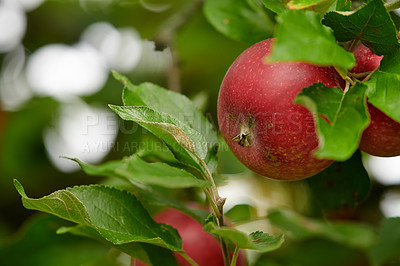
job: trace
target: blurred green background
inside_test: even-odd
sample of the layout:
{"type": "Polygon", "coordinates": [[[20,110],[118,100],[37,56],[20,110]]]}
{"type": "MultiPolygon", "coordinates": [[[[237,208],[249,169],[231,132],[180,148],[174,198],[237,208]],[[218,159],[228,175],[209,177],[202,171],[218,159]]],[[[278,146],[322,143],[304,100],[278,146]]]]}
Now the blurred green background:
{"type": "MultiPolygon", "coordinates": [[[[78,254],[71,260],[62,257],[70,247],[73,252],[85,246],[92,255],[94,261],[99,261],[107,250],[101,245],[81,238],[77,247],[72,236],[63,236],[62,241],[53,233],[62,222],[57,219],[45,216],[21,227],[35,213],[24,208],[12,182],[15,177],[24,185],[30,197],[37,198],[68,186],[96,183],[100,180],[87,176],[80,171],[77,166],[60,156],[77,157],[88,162],[98,163],[132,154],[141,144],[141,136],[147,133],[134,124],[122,121],[106,109],[108,103],[121,104],[122,85],[111,77],[111,70],[116,70],[128,76],[134,84],[148,81],[180,91],[194,100],[217,128],[216,105],[219,87],[226,71],[238,55],[251,44],[234,41],[217,32],[206,20],[199,5],[192,0],[24,0],[0,0],[0,97],[1,101],[0,120],[0,246],[3,250],[1,254],[14,258],[6,265],[23,265],[28,260],[33,265],[69,265],[80,265],[86,256],[78,254]],[[180,27],[166,40],[172,49],[163,47],[164,34],[176,22],[180,27]],[[53,248],[54,260],[43,260],[41,251],[53,248]],[[182,10],[187,8],[186,17],[180,22],[182,10]],[[25,257],[18,257],[24,252],[30,253],[25,257]]],[[[274,182],[257,177],[246,171],[225,147],[221,155],[221,172],[232,177],[234,181],[232,187],[222,188],[221,193],[233,198],[229,204],[251,204],[261,208],[283,205],[302,212],[309,210],[308,190],[302,182],[291,184],[274,182]]],[[[374,181],[369,199],[356,211],[352,210],[329,212],[326,217],[361,220],[376,226],[383,216],[400,216],[400,158],[382,159],[365,156],[364,160],[374,181]],[[382,174],[382,167],[389,173],[382,174]]],[[[349,254],[345,248],[330,243],[321,244],[317,241],[310,241],[309,246],[330,249],[337,248],[343,257],[351,257],[362,263],[366,260],[358,253],[349,254]]],[[[318,261],[311,263],[306,260],[305,264],[318,265],[318,261]]],[[[393,14],[394,22],[399,23],[397,15],[393,14]]],[[[116,255],[109,251],[108,258],[116,255]]],[[[299,252],[296,245],[293,254],[299,252]]],[[[272,36],[272,31],[265,38],[272,36]]]]}

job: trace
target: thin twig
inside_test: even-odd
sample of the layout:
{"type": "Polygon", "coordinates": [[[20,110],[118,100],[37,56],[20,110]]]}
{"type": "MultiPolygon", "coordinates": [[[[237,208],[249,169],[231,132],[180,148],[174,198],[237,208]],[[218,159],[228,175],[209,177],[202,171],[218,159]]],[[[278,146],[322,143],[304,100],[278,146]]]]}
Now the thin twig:
{"type": "Polygon", "coordinates": [[[176,34],[179,29],[187,23],[200,8],[203,3],[203,0],[192,0],[184,6],[161,25],[158,31],[155,35],[154,39],[157,50],[163,50],[169,47],[171,52],[172,61],[169,69],[167,78],[168,80],[168,88],[173,91],[180,92],[181,90],[180,74],[179,65],[179,58],[176,47],[176,34]]]}

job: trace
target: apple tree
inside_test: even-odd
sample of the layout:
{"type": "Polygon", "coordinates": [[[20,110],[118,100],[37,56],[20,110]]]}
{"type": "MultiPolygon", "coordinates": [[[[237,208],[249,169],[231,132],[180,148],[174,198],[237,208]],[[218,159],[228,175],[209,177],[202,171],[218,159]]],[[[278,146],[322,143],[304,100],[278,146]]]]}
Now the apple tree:
{"type": "MultiPolygon", "coordinates": [[[[400,1],[300,0],[207,0],[187,2],[154,39],[159,49],[177,49],[175,34],[194,12],[200,10],[209,23],[223,36],[249,45],[232,64],[220,84],[218,101],[212,103],[217,109],[218,123],[214,123],[186,96],[178,92],[179,76],[172,72],[168,90],[151,82],[133,84],[128,77],[114,71],[112,75],[123,86],[122,105],[109,102],[109,107],[121,120],[133,122],[151,134],[143,142],[156,143],[163,149],[154,150],[140,149],[126,157],[94,165],[77,158],[68,158],[78,164],[86,174],[118,182],[118,186],[103,183],[69,187],[39,198],[29,197],[21,183],[15,179],[14,184],[25,208],[44,212],[71,222],[57,229],[57,233],[94,239],[117,254],[122,253],[130,256],[132,265],[395,265],[400,262],[400,218],[358,219],[354,215],[366,210],[362,207],[373,203],[369,193],[373,185],[361,160],[367,154],[384,157],[400,156],[400,48],[397,25],[392,11],[400,7],[400,1]],[[220,189],[229,181],[221,168],[233,168],[245,164],[247,174],[236,178],[246,182],[255,179],[273,182],[270,193],[279,194],[279,184],[293,186],[293,201],[299,203],[308,195],[310,208],[306,212],[280,206],[268,209],[265,216],[259,215],[258,207],[246,203],[223,209],[228,199],[220,195],[220,189]],[[269,225],[258,227],[257,220],[269,225]]],[[[175,70],[179,69],[179,54],[175,54],[175,70]]]]}

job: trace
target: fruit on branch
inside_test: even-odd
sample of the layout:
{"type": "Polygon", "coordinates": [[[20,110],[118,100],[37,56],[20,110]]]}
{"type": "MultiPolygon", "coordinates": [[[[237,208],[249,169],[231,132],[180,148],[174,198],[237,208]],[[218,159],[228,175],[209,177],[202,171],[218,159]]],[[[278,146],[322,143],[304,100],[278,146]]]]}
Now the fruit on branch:
{"type": "MultiPolygon", "coordinates": [[[[362,135],[359,147],[361,150],[369,154],[376,156],[388,157],[400,155],[400,124],[392,119],[370,103],[367,104],[371,121],[369,126],[365,130],[362,135]]],[[[369,48],[361,44],[356,47],[353,53],[356,59],[356,65],[351,72],[356,73],[361,73],[373,71],[379,66],[382,56],[375,55],[369,48]]]]}
{"type": "Polygon", "coordinates": [[[250,47],[239,56],[231,66],[225,76],[220,89],[218,101],[218,122],[221,133],[230,148],[239,160],[250,169],[259,174],[273,179],[286,180],[297,180],[306,178],[316,174],[328,167],[334,161],[315,158],[313,154],[319,144],[312,113],[305,107],[293,103],[296,96],[302,89],[320,81],[327,86],[343,86],[343,80],[334,68],[318,66],[301,62],[265,62],[265,57],[270,54],[275,39],[271,38],[260,42],[250,47]]]}
{"type": "MultiPolygon", "coordinates": [[[[200,266],[224,266],[224,261],[222,249],[217,239],[207,232],[203,231],[203,225],[188,215],[174,208],[167,208],[154,217],[154,220],[159,223],[163,223],[168,224],[176,228],[182,239],[183,245],[183,249],[189,257],[190,257],[200,266]]],[[[190,263],[179,254],[175,253],[175,256],[178,262],[178,265],[190,266],[190,263]]],[[[239,253],[237,264],[242,266],[246,265],[244,253],[240,252],[239,253]]],[[[137,261],[135,266],[140,266],[145,265],[141,262],[137,261]]]]}

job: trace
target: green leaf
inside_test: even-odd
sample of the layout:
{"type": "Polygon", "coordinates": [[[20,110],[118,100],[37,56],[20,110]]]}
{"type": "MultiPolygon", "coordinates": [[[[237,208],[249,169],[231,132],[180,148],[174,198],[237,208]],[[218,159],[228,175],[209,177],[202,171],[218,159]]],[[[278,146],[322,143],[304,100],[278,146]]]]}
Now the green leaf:
{"type": "MultiPolygon", "coordinates": [[[[182,202],[177,200],[171,196],[171,189],[153,185],[147,184],[145,186],[139,185],[135,183],[130,182],[129,184],[139,193],[141,198],[149,204],[151,205],[163,207],[172,207],[182,211],[182,212],[186,213],[200,222],[203,221],[197,211],[190,208],[182,202]]],[[[85,173],[89,175],[101,176],[105,176],[115,178],[122,178],[127,181],[127,178],[121,176],[115,172],[115,168],[122,167],[123,163],[122,161],[110,161],[98,166],[95,166],[88,164],[75,160],[79,163],[85,173]]]]}
{"type": "Polygon", "coordinates": [[[235,40],[244,42],[253,43],[266,39],[272,35],[274,28],[274,24],[265,12],[260,4],[255,0],[206,0],[203,8],[204,14],[208,21],[220,32],[226,36],[235,40]]]}
{"type": "Polygon", "coordinates": [[[254,218],[257,218],[257,212],[256,208],[250,205],[244,204],[237,204],[227,212],[226,212],[225,216],[229,219],[230,222],[234,223],[244,221],[249,221],[254,218]]]}
{"type": "Polygon", "coordinates": [[[296,96],[295,103],[300,104],[306,107],[317,117],[316,122],[317,131],[319,139],[319,146],[315,154],[318,158],[327,158],[342,161],[349,159],[357,149],[363,130],[369,125],[369,117],[367,112],[366,99],[366,93],[367,89],[366,85],[359,83],[352,87],[345,94],[339,87],[325,87],[322,83],[318,83],[306,88],[296,96]]]}
{"type": "Polygon", "coordinates": [[[328,11],[335,1],[336,0],[291,0],[287,3],[287,7],[290,9],[307,10],[311,10],[320,14],[324,14],[328,11]]]}
{"type": "Polygon", "coordinates": [[[316,204],[325,209],[338,209],[355,208],[368,197],[371,187],[371,183],[368,174],[363,166],[361,159],[360,152],[356,152],[351,159],[344,162],[336,162],[320,173],[306,180],[310,187],[312,194],[315,199],[316,204]]]}
{"type": "Polygon", "coordinates": [[[196,155],[201,159],[205,159],[207,152],[207,144],[205,139],[201,134],[182,122],[174,118],[167,114],[156,111],[147,107],[139,106],[118,106],[110,105],[110,108],[122,118],[122,119],[136,122],[147,130],[163,140],[173,153],[178,160],[194,167],[200,170],[198,159],[194,157],[196,155]]]}
{"type": "Polygon", "coordinates": [[[269,212],[268,217],[272,224],[282,229],[291,233],[293,237],[299,240],[303,240],[313,238],[321,238],[330,240],[349,247],[361,249],[368,249],[373,243],[375,239],[374,229],[360,223],[342,222],[330,222],[329,224],[324,221],[304,217],[294,212],[287,210],[273,210],[269,212]]]}
{"type": "MultiPolygon", "coordinates": [[[[66,222],[54,216],[41,214],[30,217],[17,232],[9,237],[0,238],[0,265],[27,265],[32,266],[55,265],[61,266],[82,265],[86,265],[91,262],[100,260],[109,251],[109,247],[90,239],[69,235],[59,235],[55,234],[55,229],[61,226],[65,226],[66,222]]],[[[103,263],[103,265],[111,266],[112,264],[103,263]]]]}
{"type": "Polygon", "coordinates": [[[400,100],[400,75],[391,73],[380,72],[376,72],[368,83],[369,90],[368,91],[368,102],[369,102],[393,119],[398,122],[400,122],[400,110],[399,106],[400,100]]]}
{"type": "Polygon", "coordinates": [[[370,81],[366,82],[369,88],[368,93],[368,101],[393,119],[398,122],[400,122],[400,107],[399,109],[400,95],[400,50],[398,50],[391,54],[384,56],[381,62],[380,66],[379,71],[374,73],[370,81]]]}
{"type": "Polygon", "coordinates": [[[332,28],[335,36],[338,41],[343,42],[349,41],[354,39],[359,40],[365,45],[369,47],[375,54],[380,55],[388,54],[399,48],[399,44],[395,26],[390,15],[386,9],[382,0],[372,0],[353,12],[339,12],[333,11],[326,14],[322,23],[332,28]]]}
{"type": "Polygon", "coordinates": [[[351,0],[339,0],[337,1],[336,10],[339,11],[350,11],[351,9],[351,0]]]}
{"type": "Polygon", "coordinates": [[[385,263],[392,261],[400,261],[400,230],[399,232],[400,224],[400,217],[396,217],[390,218],[384,220],[379,229],[378,235],[378,239],[375,244],[371,248],[369,256],[374,265],[386,265],[385,263]]]}
{"type": "Polygon", "coordinates": [[[111,176],[111,177],[115,176],[123,178],[136,183],[156,185],[171,188],[205,187],[210,186],[211,183],[197,178],[185,170],[168,165],[168,164],[159,162],[149,163],[145,161],[136,155],[132,155],[123,159],[120,161],[113,161],[97,166],[87,164],[77,159],[71,159],[78,163],[85,172],[91,175],[111,176]]]}
{"type": "Polygon", "coordinates": [[[287,1],[275,0],[262,0],[263,3],[265,7],[269,9],[279,15],[286,11],[287,10],[286,5],[287,1]]]}
{"type": "Polygon", "coordinates": [[[170,250],[154,245],[149,244],[145,243],[132,242],[123,244],[116,245],[111,242],[104,240],[100,234],[94,229],[87,226],[78,225],[71,227],[62,227],[56,231],[58,234],[62,234],[69,233],[74,235],[87,237],[96,240],[109,246],[117,249],[131,256],[140,260],[145,263],[153,265],[166,266],[173,266],[178,265],[175,258],[170,250]]]}
{"type": "Polygon", "coordinates": [[[226,227],[218,227],[213,219],[208,218],[204,227],[205,231],[222,237],[231,241],[235,244],[241,249],[249,249],[256,250],[262,252],[268,252],[277,249],[281,246],[284,241],[284,236],[282,235],[276,238],[266,233],[258,231],[254,232],[249,235],[235,229],[226,227]]]}
{"type": "Polygon", "coordinates": [[[332,33],[331,29],[321,24],[319,15],[310,11],[289,10],[278,17],[278,25],[276,33],[276,40],[273,47],[272,54],[265,59],[269,61],[301,61],[326,66],[333,66],[345,69],[351,69],[355,64],[355,59],[353,54],[348,52],[342,47],[338,45],[335,38],[332,33]]]}
{"type": "Polygon", "coordinates": [[[175,251],[182,251],[182,242],[176,230],[167,225],[157,224],[151,217],[146,210],[133,194],[126,191],[110,187],[98,185],[82,186],[69,188],[57,191],[49,195],[39,199],[28,198],[21,184],[15,179],[14,184],[17,190],[22,197],[22,201],[25,208],[49,213],[78,224],[90,227],[97,231],[105,240],[117,245],[135,242],[142,242],[157,245],[175,251]]]}
{"type": "Polygon", "coordinates": [[[216,163],[216,154],[218,150],[218,139],[217,134],[213,126],[198,108],[186,96],[166,89],[151,83],[143,83],[137,86],[133,85],[126,77],[116,72],[113,72],[114,77],[124,85],[123,96],[123,101],[125,106],[146,106],[158,112],[167,114],[176,120],[181,122],[202,135],[205,139],[207,143],[207,154],[205,161],[208,165],[211,171],[216,170],[212,166],[216,163]]]}

